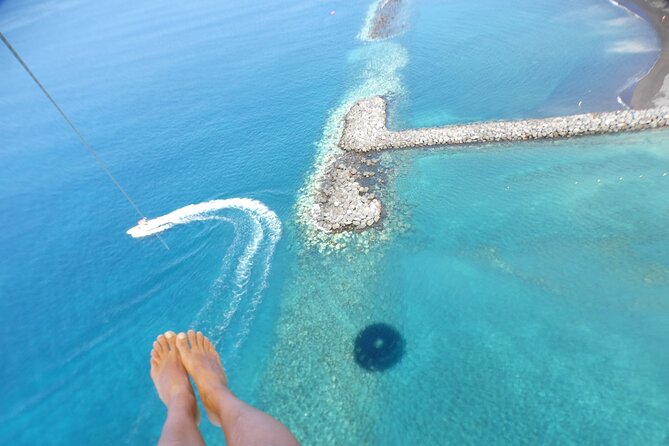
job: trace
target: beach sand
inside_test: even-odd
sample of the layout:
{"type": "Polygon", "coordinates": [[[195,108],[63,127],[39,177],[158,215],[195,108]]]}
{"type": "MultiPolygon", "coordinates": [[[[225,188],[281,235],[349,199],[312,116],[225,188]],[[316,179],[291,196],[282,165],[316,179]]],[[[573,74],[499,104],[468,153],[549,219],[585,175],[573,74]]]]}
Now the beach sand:
{"type": "Polygon", "coordinates": [[[658,59],[652,68],[638,83],[632,96],[631,103],[632,107],[638,109],[665,106],[669,105],[669,82],[668,78],[669,70],[669,2],[666,0],[630,0],[630,2],[638,6],[644,12],[644,17],[654,26],[661,44],[661,50],[658,59]]]}

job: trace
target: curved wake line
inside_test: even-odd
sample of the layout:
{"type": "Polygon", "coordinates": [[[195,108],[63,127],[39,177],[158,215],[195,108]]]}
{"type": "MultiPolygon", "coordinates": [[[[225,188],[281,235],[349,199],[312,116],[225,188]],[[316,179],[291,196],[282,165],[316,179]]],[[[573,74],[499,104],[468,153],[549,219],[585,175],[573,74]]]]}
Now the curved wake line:
{"type": "Polygon", "coordinates": [[[235,238],[232,245],[226,250],[220,275],[212,284],[211,296],[197,315],[194,322],[199,324],[203,323],[203,318],[211,315],[213,305],[221,296],[225,289],[230,289],[231,293],[227,308],[222,309],[222,320],[215,323],[214,339],[223,335],[242,306],[243,297],[248,293],[255,260],[261,250],[267,254],[263,256],[259,280],[248,305],[242,312],[240,332],[233,334],[233,349],[239,348],[249,333],[251,323],[255,318],[255,313],[262,300],[262,293],[267,286],[272,257],[282,233],[282,224],[277,215],[260,201],[247,198],[231,198],[227,199],[218,199],[185,206],[162,216],[145,221],[129,229],[126,233],[134,238],[142,238],[160,233],[176,226],[198,221],[225,220],[235,225],[235,238]],[[250,227],[250,239],[238,259],[229,288],[226,279],[228,268],[240,242],[240,223],[217,214],[226,209],[240,210],[248,216],[250,227]]]}
{"type": "MultiPolygon", "coordinates": [[[[233,225],[235,235],[231,245],[227,247],[218,276],[212,284],[209,296],[191,323],[191,327],[199,327],[207,323],[211,324],[208,334],[215,342],[220,340],[226,333],[235,315],[240,309],[244,296],[248,293],[256,255],[263,253],[261,268],[255,289],[249,299],[249,304],[241,311],[240,326],[230,337],[232,349],[228,354],[234,355],[248,336],[256,312],[262,300],[263,291],[268,285],[268,278],[275,249],[282,234],[282,224],[277,215],[262,202],[246,198],[230,198],[213,200],[197,204],[190,204],[162,216],[147,221],[130,228],[126,233],[134,238],[146,237],[168,230],[172,227],[198,221],[223,221],[233,225]],[[217,214],[225,209],[232,209],[244,212],[248,218],[248,223],[217,214]],[[219,310],[215,308],[227,290],[231,292],[227,307],[219,310]],[[234,269],[232,260],[241,252],[234,269]],[[247,235],[251,238],[244,247],[243,241],[247,235]],[[215,318],[219,314],[222,320],[215,318]],[[246,229],[250,234],[245,234],[246,229]]],[[[143,405],[130,433],[135,435],[148,409],[143,405]]]]}
{"type": "Polygon", "coordinates": [[[217,219],[214,213],[221,210],[228,209],[235,209],[248,212],[259,217],[266,222],[271,232],[276,232],[281,233],[281,223],[276,214],[260,201],[247,198],[232,198],[228,199],[217,199],[196,204],[191,204],[178,209],[162,216],[151,219],[137,225],[126,231],[126,233],[134,238],[140,238],[160,233],[178,225],[187,224],[196,221],[203,221],[217,219]]]}

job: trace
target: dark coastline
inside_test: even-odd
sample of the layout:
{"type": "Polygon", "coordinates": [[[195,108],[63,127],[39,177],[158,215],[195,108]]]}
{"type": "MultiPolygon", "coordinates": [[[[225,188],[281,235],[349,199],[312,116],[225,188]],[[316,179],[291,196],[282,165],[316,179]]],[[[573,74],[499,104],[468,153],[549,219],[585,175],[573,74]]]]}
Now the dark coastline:
{"type": "Polygon", "coordinates": [[[660,54],[656,62],[649,72],[638,82],[632,95],[631,106],[636,109],[642,109],[665,104],[654,104],[653,100],[662,92],[662,88],[665,78],[669,73],[669,1],[665,0],[626,0],[626,2],[634,5],[641,10],[643,17],[650,22],[655,29],[661,46],[660,54]],[[665,16],[664,21],[661,19],[665,16]]]}
{"type": "MultiPolygon", "coordinates": [[[[662,90],[665,79],[669,73],[669,0],[614,0],[620,1],[621,5],[641,16],[651,24],[655,30],[661,47],[659,56],[652,68],[634,86],[629,102],[631,107],[635,109],[643,109],[661,106],[669,106],[669,84],[666,91],[662,90]]],[[[402,19],[402,10],[406,7],[405,0],[384,0],[378,4],[367,35],[370,40],[380,40],[393,37],[403,32],[406,26],[402,19]]]]}

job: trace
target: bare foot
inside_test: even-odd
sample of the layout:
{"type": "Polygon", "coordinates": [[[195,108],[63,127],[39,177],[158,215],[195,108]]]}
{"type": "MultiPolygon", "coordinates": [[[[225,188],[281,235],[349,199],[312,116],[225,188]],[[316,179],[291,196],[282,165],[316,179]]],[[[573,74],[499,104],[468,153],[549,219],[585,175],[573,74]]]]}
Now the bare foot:
{"type": "Polygon", "coordinates": [[[160,398],[169,409],[178,406],[184,408],[195,417],[196,422],[199,421],[199,414],[194,393],[186,371],[180,359],[176,344],[176,333],[169,331],[164,334],[159,335],[157,339],[153,344],[153,349],[151,352],[151,377],[154,383],[160,398]]]}
{"type": "Polygon", "coordinates": [[[208,416],[213,424],[221,426],[220,410],[221,396],[227,394],[227,379],[219,356],[210,340],[200,332],[196,333],[190,329],[187,334],[179,333],[176,339],[176,346],[179,352],[182,363],[195,382],[208,416]]]}

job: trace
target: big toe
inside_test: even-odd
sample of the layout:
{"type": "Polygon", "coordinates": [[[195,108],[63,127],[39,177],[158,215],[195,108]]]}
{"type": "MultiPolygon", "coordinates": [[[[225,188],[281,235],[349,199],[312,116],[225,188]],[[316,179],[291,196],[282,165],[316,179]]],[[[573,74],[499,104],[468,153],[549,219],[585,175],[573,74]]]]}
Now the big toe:
{"type": "Polygon", "coordinates": [[[165,332],[164,336],[169,347],[171,351],[177,351],[176,341],[177,337],[177,335],[172,331],[169,331],[165,332]]]}
{"type": "Polygon", "coordinates": [[[176,338],[175,343],[178,350],[182,357],[186,356],[190,354],[188,342],[188,339],[185,333],[181,332],[176,336],[176,338]]]}

